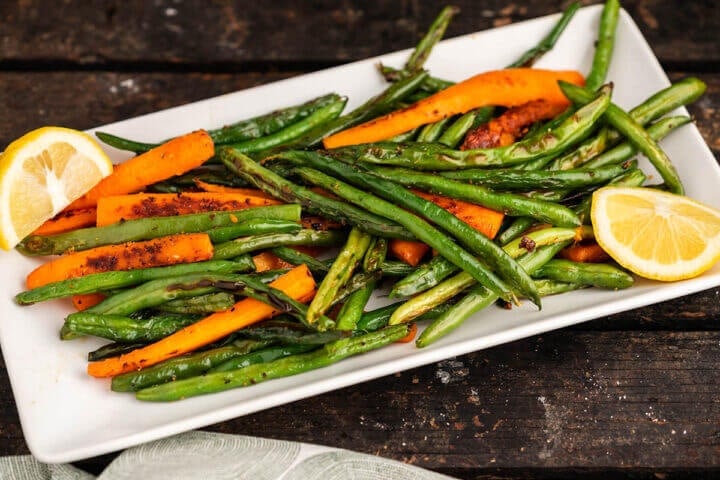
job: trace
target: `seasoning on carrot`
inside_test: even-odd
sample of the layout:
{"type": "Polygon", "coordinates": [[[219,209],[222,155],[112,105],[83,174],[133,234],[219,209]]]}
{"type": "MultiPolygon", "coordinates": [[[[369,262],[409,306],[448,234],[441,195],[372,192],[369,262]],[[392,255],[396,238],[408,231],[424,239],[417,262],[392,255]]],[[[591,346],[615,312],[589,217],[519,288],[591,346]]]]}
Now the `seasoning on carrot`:
{"type": "Polygon", "coordinates": [[[594,240],[584,240],[584,241],[568,246],[560,252],[559,256],[565,259],[577,262],[588,263],[599,263],[604,262],[610,259],[610,257],[594,240]]]}
{"type": "Polygon", "coordinates": [[[77,311],[83,311],[98,304],[103,301],[106,297],[106,295],[99,293],[89,293],[87,294],[79,294],[71,296],[72,303],[77,311]]]}
{"type": "Polygon", "coordinates": [[[388,244],[388,250],[393,256],[414,267],[418,265],[425,255],[429,252],[430,248],[429,246],[422,242],[398,239],[392,239],[388,244]]]}
{"type": "Polygon", "coordinates": [[[203,261],[212,258],[213,247],[207,234],[203,233],[183,234],[167,236],[145,241],[102,246],[61,256],[36,268],[27,276],[26,283],[28,289],[36,288],[53,282],[100,272],[135,269],[203,261]]]}
{"type": "Polygon", "coordinates": [[[271,252],[266,251],[253,256],[252,260],[255,266],[255,272],[263,272],[271,270],[293,268],[293,265],[283,260],[271,252]]]}
{"type": "MultiPolygon", "coordinates": [[[[94,377],[110,377],[144,368],[197,349],[220,339],[235,331],[276,315],[280,312],[269,305],[251,298],[245,298],[236,303],[231,309],[215,313],[152,344],[132,351],[126,354],[88,364],[87,373],[94,377]]],[[[300,302],[308,302],[315,293],[315,282],[307,266],[301,265],[281,276],[270,284],[300,302]]]]}
{"type": "Polygon", "coordinates": [[[214,155],[214,143],[205,130],[199,130],[173,139],[144,153],[115,166],[113,173],[106,177],[88,192],[70,205],[67,209],[85,208],[95,206],[99,198],[112,195],[119,195],[137,192],[149,185],[186,172],[201,165],[214,155]]]}
{"type": "Polygon", "coordinates": [[[54,217],[47,221],[33,232],[32,235],[53,235],[95,225],[96,219],[96,209],[92,207],[80,209],[63,210],[54,217]]]}
{"type": "Polygon", "coordinates": [[[105,226],[124,220],[162,216],[172,216],[215,211],[234,211],[257,206],[265,206],[281,204],[283,202],[263,196],[256,196],[240,193],[190,192],[176,194],[172,193],[142,193],[127,195],[116,195],[99,198],[97,204],[97,226],[105,226]]]}
{"type": "Polygon", "coordinates": [[[326,137],[323,141],[325,148],[335,148],[343,146],[375,142],[387,139],[426,124],[435,122],[452,115],[464,113],[473,109],[485,106],[498,106],[511,107],[521,105],[533,100],[542,99],[554,104],[569,106],[569,102],[557,84],[559,79],[578,86],[584,84],[583,75],[576,71],[558,71],[527,68],[517,68],[484,72],[440,91],[405,108],[326,137]]]}

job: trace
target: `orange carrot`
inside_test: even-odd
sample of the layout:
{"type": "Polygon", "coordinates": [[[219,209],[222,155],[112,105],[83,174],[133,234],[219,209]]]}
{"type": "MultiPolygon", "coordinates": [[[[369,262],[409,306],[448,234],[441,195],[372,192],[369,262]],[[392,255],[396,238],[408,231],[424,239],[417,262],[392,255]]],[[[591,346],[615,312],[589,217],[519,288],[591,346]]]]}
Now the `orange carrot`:
{"type": "MultiPolygon", "coordinates": [[[[88,364],[87,372],[94,377],[109,377],[144,368],[197,349],[220,339],[237,330],[271,317],[280,312],[271,306],[251,298],[245,298],[236,303],[231,309],[215,313],[154,343],[120,356],[88,364]]],[[[269,285],[283,291],[291,297],[301,302],[308,302],[315,293],[315,282],[307,266],[301,265],[281,276],[269,285]]]]}
{"type": "Polygon", "coordinates": [[[173,139],[161,145],[115,166],[113,173],[103,179],[87,193],[72,203],[67,209],[85,208],[95,206],[99,198],[114,195],[119,195],[137,192],[149,185],[186,172],[201,165],[214,155],[214,145],[210,136],[203,129],[173,139]]]}
{"type": "Polygon", "coordinates": [[[520,105],[533,100],[544,99],[549,102],[568,106],[569,102],[558,86],[558,81],[561,80],[578,85],[584,84],[584,77],[577,71],[555,71],[530,68],[516,68],[484,72],[465,80],[407,107],[329,136],[323,140],[325,148],[335,148],[348,145],[377,142],[411,130],[422,125],[433,123],[450,116],[463,113],[484,106],[499,106],[510,107],[520,105]]]}
{"type": "Polygon", "coordinates": [[[92,207],[83,209],[63,210],[51,219],[47,221],[33,232],[33,235],[52,235],[95,225],[96,217],[96,209],[92,207]]]}
{"type": "Polygon", "coordinates": [[[209,260],[213,254],[213,247],[207,234],[202,233],[167,236],[145,241],[102,246],[61,256],[36,268],[27,276],[26,283],[28,289],[36,288],[51,282],[107,271],[126,270],[209,260]]]}
{"type": "Polygon", "coordinates": [[[493,239],[499,230],[504,218],[504,214],[473,203],[434,194],[413,190],[413,193],[427,200],[432,202],[448,211],[478,231],[491,239],[493,239]]]}
{"type": "Polygon", "coordinates": [[[244,194],[249,196],[266,198],[271,199],[275,198],[258,189],[234,187],[230,187],[223,185],[214,184],[203,181],[199,179],[194,179],[193,181],[198,188],[206,192],[223,193],[237,193],[244,194]]]}
{"type": "Polygon", "coordinates": [[[594,241],[584,241],[567,247],[560,252],[561,257],[571,261],[587,263],[598,263],[606,261],[610,259],[610,256],[594,241]]]}
{"type": "Polygon", "coordinates": [[[99,198],[97,204],[97,226],[104,226],[125,220],[157,216],[172,216],[213,211],[230,211],[259,206],[278,205],[280,201],[263,197],[259,197],[238,193],[189,192],[187,193],[142,193],[127,195],[118,195],[99,198]]]}
{"type": "Polygon", "coordinates": [[[74,295],[71,297],[73,305],[78,311],[82,311],[87,309],[102,302],[106,297],[103,293],[90,293],[88,294],[82,294],[74,295]]]}
{"type": "Polygon", "coordinates": [[[417,324],[413,323],[409,326],[408,332],[405,336],[397,340],[396,339],[396,343],[408,343],[413,341],[417,333],[418,329],[417,324]]]}
{"type": "Polygon", "coordinates": [[[388,251],[397,258],[414,267],[417,266],[430,249],[430,247],[424,243],[416,241],[397,239],[392,239],[388,244],[388,251]]]}
{"type": "Polygon", "coordinates": [[[252,259],[255,265],[256,272],[262,272],[270,270],[292,268],[295,266],[281,259],[272,253],[270,252],[263,252],[253,256],[252,259]]]}

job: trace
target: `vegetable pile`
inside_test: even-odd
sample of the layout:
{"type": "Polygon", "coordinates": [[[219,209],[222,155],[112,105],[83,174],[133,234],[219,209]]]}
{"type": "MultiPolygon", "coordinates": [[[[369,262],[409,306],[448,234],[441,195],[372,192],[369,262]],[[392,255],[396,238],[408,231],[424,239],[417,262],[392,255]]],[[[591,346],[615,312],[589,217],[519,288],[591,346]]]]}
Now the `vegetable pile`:
{"type": "Polygon", "coordinates": [[[525,299],[540,307],[542,297],[588,287],[618,289],[631,287],[634,277],[614,263],[595,242],[589,216],[591,193],[603,185],[640,186],[647,180],[633,156],[644,153],[662,178],[661,188],[677,193],[684,191],[676,171],[657,142],[691,119],[664,115],[699,98],[706,88],[700,80],[688,77],[659,92],[627,112],[611,102],[612,84],[604,84],[613,48],[619,2],[608,0],[604,6],[593,67],[586,77],[578,72],[533,69],[532,64],[553,46],[579,6],[574,2],[542,41],[505,69],[481,73],[457,84],[431,76],[422,66],[457,9],[445,7],[402,68],[378,67],[389,83],[385,91],[345,114],[345,98],[334,93],[214,130],[200,130],[151,145],[100,132],[96,135],[106,144],[138,154],[18,245],[23,254],[58,256],[27,275],[27,290],[15,296],[20,305],[71,297],[78,311],[67,316],[60,335],[65,340],[91,335],[111,342],[89,354],[88,373],[94,377],[112,377],[112,390],[134,392],[139,400],[166,401],[229,389],[310,370],[396,342],[411,342],[422,348],[443,337],[479,310],[499,303],[506,308],[525,299]],[[367,301],[380,288],[397,302],[366,312],[367,301]]]}

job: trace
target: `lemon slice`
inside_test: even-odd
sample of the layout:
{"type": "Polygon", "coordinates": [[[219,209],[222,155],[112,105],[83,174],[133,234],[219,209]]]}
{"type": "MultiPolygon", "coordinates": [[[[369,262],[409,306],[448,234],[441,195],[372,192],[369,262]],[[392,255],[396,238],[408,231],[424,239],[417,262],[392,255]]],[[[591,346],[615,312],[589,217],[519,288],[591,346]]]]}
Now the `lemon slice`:
{"type": "Polygon", "coordinates": [[[79,131],[58,127],[44,127],[28,133],[10,144],[0,156],[0,247],[10,249],[31,232],[89,190],[103,178],[112,172],[112,163],[97,143],[88,135],[79,131]]]}
{"type": "Polygon", "coordinates": [[[720,212],[687,197],[648,188],[605,187],[593,192],[591,218],[596,239],[602,248],[617,262],[634,273],[647,278],[664,281],[673,281],[695,277],[712,267],[720,258],[720,212]]]}

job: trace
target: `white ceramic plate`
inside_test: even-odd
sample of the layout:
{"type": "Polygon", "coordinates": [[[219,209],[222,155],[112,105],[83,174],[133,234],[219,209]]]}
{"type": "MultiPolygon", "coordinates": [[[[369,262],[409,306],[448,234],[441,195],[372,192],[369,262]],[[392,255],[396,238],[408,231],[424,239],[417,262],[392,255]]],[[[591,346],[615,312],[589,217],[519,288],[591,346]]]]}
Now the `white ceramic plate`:
{"type": "MultiPolygon", "coordinates": [[[[404,370],[558,328],[706,289],[720,284],[720,264],[700,278],[673,284],[638,281],[635,287],[619,292],[587,290],[544,299],[542,312],[528,305],[510,312],[494,308],[487,309],[430,348],[416,349],[413,344],[397,344],[300,376],[270,381],[252,387],[166,404],[142,403],[129,394],[111,393],[108,381],[92,379],[85,374],[87,352],[101,344],[90,339],[67,342],[58,341],[58,331],[70,307],[67,303],[55,302],[20,308],[13,303],[12,296],[23,289],[24,276],[42,260],[26,258],[14,252],[0,254],[0,270],[5,278],[0,303],[0,339],[27,444],[38,460],[52,463],[72,461],[113,451],[404,370]]],[[[305,100],[332,91],[350,95],[350,109],[381,90],[384,84],[375,71],[377,61],[400,67],[408,54],[408,50],[246,90],[101,127],[105,131],[141,140],[153,141],[202,127],[210,128],[305,100]]],[[[484,70],[499,68],[516,58],[546,33],[558,16],[551,16],[444,41],[435,48],[427,67],[437,76],[459,80],[484,70]]],[[[623,11],[618,28],[616,50],[608,77],[616,83],[614,102],[629,108],[670,83],[632,19],[623,11]]],[[[674,161],[690,196],[720,208],[720,168],[694,126],[685,126],[662,143],[674,161]]],[[[577,14],[553,51],[546,55],[537,66],[547,68],[589,70],[600,11],[600,6],[584,8],[577,14]]],[[[123,152],[113,151],[114,161],[125,158],[123,152]]],[[[381,306],[382,299],[373,299],[370,307],[381,306]]]]}

